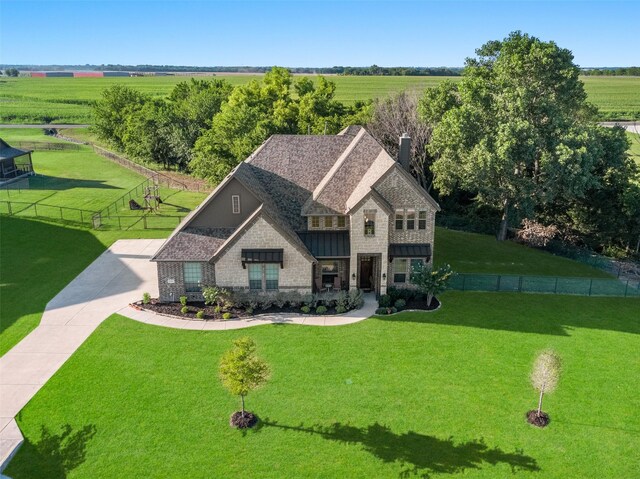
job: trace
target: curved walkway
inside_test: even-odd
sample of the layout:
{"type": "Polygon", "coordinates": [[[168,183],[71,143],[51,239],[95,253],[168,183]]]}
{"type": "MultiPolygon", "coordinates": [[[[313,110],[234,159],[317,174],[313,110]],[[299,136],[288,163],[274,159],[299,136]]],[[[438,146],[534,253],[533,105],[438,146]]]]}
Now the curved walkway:
{"type": "Polygon", "coordinates": [[[372,315],[375,310],[374,294],[366,295],[364,308],[339,316],[264,315],[251,319],[220,321],[195,321],[178,319],[137,310],[127,305],[140,299],[145,291],[154,296],[158,295],[156,265],[148,261],[165,240],[119,240],[103,253],[47,304],[39,325],[12,349],[0,358],[0,472],[22,443],[23,437],[14,419],[17,414],[102,322],[114,312],[148,324],[182,329],[211,330],[235,329],[275,323],[283,323],[328,326],[344,325],[360,321],[372,315]]]}
{"type": "Polygon", "coordinates": [[[321,326],[335,326],[351,324],[361,321],[370,317],[374,314],[377,307],[377,302],[373,293],[364,295],[365,303],[361,309],[350,311],[342,315],[322,315],[318,316],[280,313],[258,315],[249,319],[214,320],[215,321],[183,319],[159,314],[154,312],[136,309],[130,306],[120,309],[117,313],[128,318],[148,324],[181,329],[210,331],[215,330],[226,330],[239,329],[269,324],[291,324],[321,326]]]}

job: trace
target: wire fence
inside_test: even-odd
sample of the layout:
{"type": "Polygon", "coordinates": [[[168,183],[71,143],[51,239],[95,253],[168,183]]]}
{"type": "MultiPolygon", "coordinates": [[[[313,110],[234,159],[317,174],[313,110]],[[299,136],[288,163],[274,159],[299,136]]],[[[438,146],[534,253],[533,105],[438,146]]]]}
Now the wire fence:
{"type": "Polygon", "coordinates": [[[501,275],[457,273],[452,279],[449,285],[450,289],[462,291],[541,293],[587,296],[636,297],[640,297],[640,281],[629,279],[586,278],[568,277],[536,276],[501,275]]]}
{"type": "Polygon", "coordinates": [[[40,203],[35,203],[11,201],[0,201],[0,214],[10,216],[14,216],[40,218],[84,225],[91,227],[96,227],[93,218],[96,212],[87,210],[40,203]]]}

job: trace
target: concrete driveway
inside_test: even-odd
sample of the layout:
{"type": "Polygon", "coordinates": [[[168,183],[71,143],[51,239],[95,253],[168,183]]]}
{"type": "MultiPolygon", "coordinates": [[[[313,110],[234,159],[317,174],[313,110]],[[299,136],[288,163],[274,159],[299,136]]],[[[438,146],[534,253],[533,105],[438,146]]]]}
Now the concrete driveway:
{"type": "Polygon", "coordinates": [[[47,305],[39,326],[0,359],[0,470],[4,467],[23,439],[14,418],[17,414],[37,392],[88,337],[104,319],[131,302],[140,299],[145,291],[157,297],[155,264],[148,261],[164,240],[120,240],[115,243],[70,283],[47,305]]]}

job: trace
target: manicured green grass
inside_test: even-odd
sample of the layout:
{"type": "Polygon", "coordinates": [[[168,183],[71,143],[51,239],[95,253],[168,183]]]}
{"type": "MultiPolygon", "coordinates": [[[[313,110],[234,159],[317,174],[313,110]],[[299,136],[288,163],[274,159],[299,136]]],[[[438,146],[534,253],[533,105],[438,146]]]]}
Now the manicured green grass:
{"type": "MultiPolygon", "coordinates": [[[[75,227],[69,224],[49,223],[27,219],[36,213],[31,207],[12,217],[0,216],[0,262],[2,266],[0,292],[2,299],[0,303],[0,355],[4,354],[36,326],[47,303],[106,248],[119,238],[165,238],[177,224],[176,214],[183,216],[201,202],[206,194],[171,190],[162,187],[161,195],[165,202],[160,209],[160,213],[149,220],[148,226],[159,229],[143,230],[141,223],[128,231],[98,231],[75,227]]],[[[59,210],[42,205],[51,205],[95,211],[100,211],[144,180],[142,176],[98,156],[87,146],[79,150],[39,151],[33,152],[33,163],[38,176],[31,178],[29,190],[0,190],[0,212],[7,213],[6,201],[12,201],[12,212],[20,211],[30,203],[37,202],[39,206],[38,214],[56,219],[59,210]]],[[[39,130],[23,129],[0,130],[0,135],[8,141],[34,141],[47,140],[39,130]]],[[[128,210],[126,206],[116,214],[132,217],[130,223],[134,223],[141,212],[128,210]]],[[[79,221],[81,217],[65,209],[64,218],[79,221]]],[[[106,225],[116,225],[118,220],[103,219],[106,225]]],[[[88,221],[86,213],[83,220],[88,221]]]]}
{"type": "Polygon", "coordinates": [[[630,149],[628,151],[630,156],[635,160],[640,168],[640,135],[638,134],[627,132],[627,135],[631,143],[630,149]]]}
{"type": "Polygon", "coordinates": [[[637,379],[640,374],[638,300],[504,294],[446,293],[442,309],[434,313],[410,313],[334,328],[282,325],[264,326],[243,331],[195,332],[148,326],[115,315],[106,321],[19,414],[18,422],[27,440],[5,473],[14,478],[205,477],[281,478],[286,477],[461,477],[628,478],[636,476],[640,426],[637,379]],[[248,398],[246,405],[262,419],[261,428],[243,434],[228,427],[228,416],[240,406],[223,388],[217,377],[217,362],[234,338],[246,335],[254,338],[273,371],[271,382],[248,398]],[[537,397],[527,378],[535,353],[550,346],[559,352],[566,366],[557,392],[546,397],[543,408],[551,414],[551,425],[542,431],[526,424],[525,411],[536,407],[537,397]]]}
{"type": "Polygon", "coordinates": [[[437,264],[449,263],[454,271],[468,273],[531,275],[606,278],[611,276],[604,272],[581,263],[520,245],[510,241],[498,242],[493,236],[436,228],[436,234],[434,242],[434,259],[437,264]]]}
{"type": "MultiPolygon", "coordinates": [[[[188,81],[188,77],[172,77],[94,78],[29,78],[5,79],[0,85],[0,101],[3,107],[0,111],[0,123],[40,123],[44,122],[91,123],[91,103],[100,97],[102,90],[114,84],[124,84],[149,94],[159,96],[167,95],[177,82],[188,81]]],[[[640,117],[640,77],[582,77],[590,100],[600,109],[604,119],[632,119],[640,117]]],[[[331,76],[330,79],[336,83],[336,99],[350,105],[356,101],[382,97],[404,89],[419,90],[435,85],[447,78],[457,81],[461,77],[378,77],[356,76],[331,76]]],[[[220,75],[215,78],[223,78],[234,85],[243,84],[262,75],[220,75]]]]}

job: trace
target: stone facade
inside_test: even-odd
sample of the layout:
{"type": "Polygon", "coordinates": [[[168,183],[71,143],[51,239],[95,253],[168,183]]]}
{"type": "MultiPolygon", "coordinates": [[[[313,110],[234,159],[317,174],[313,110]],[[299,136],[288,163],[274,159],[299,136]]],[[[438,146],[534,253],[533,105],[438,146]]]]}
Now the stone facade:
{"type": "Polygon", "coordinates": [[[431,244],[433,256],[435,225],[435,216],[436,210],[433,204],[416,191],[415,186],[409,184],[409,180],[396,171],[392,171],[375,189],[389,202],[395,212],[396,208],[404,210],[405,218],[403,230],[395,230],[395,214],[389,215],[389,243],[427,243],[431,244]],[[406,230],[406,214],[407,210],[414,210],[416,215],[415,222],[415,228],[412,230],[406,230]],[[418,229],[418,213],[420,210],[427,211],[426,229],[422,230],[418,229]]]}
{"type": "Polygon", "coordinates": [[[374,256],[379,255],[380,261],[378,270],[374,272],[380,282],[380,293],[385,295],[387,286],[386,280],[381,278],[383,274],[388,279],[388,256],[389,234],[389,215],[385,209],[377,201],[370,197],[359,206],[350,216],[350,227],[351,233],[350,237],[351,251],[350,266],[351,276],[349,280],[349,285],[350,289],[354,289],[358,287],[359,275],[358,255],[369,255],[374,256]],[[365,235],[364,228],[364,214],[365,210],[375,210],[375,234],[371,236],[365,235]],[[352,276],[355,272],[355,278],[352,276]]]}
{"type": "Polygon", "coordinates": [[[338,226],[338,216],[334,215],[328,215],[324,216],[318,215],[307,216],[307,229],[311,231],[328,231],[332,230],[339,231],[349,230],[349,220],[348,216],[343,216],[345,220],[344,227],[338,226]],[[312,223],[314,217],[319,217],[319,227],[314,227],[312,223]],[[332,224],[329,226],[326,225],[325,218],[327,217],[332,218],[332,224]]]}
{"type": "MultiPolygon", "coordinates": [[[[181,296],[186,295],[189,301],[201,301],[203,298],[201,292],[186,292],[184,282],[184,262],[157,262],[159,290],[159,297],[160,301],[169,302],[177,302],[181,296]]],[[[215,285],[215,268],[213,264],[206,262],[199,262],[202,266],[202,286],[215,285]]]]}
{"type": "Polygon", "coordinates": [[[312,270],[313,262],[299,251],[268,222],[262,218],[258,218],[254,224],[232,245],[215,261],[216,285],[232,289],[249,288],[248,270],[243,268],[241,262],[241,250],[258,248],[283,248],[283,268],[279,270],[279,290],[298,290],[302,292],[311,292],[313,274],[312,270]]]}

